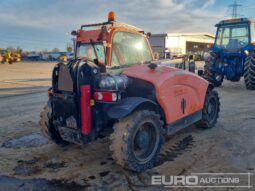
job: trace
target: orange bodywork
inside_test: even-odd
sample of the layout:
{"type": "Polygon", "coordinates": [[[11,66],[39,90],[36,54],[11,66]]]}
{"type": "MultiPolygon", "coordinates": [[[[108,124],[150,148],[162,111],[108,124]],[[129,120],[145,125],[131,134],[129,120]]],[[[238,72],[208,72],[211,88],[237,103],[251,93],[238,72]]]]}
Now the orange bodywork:
{"type": "Polygon", "coordinates": [[[192,73],[186,71],[171,67],[165,66],[158,66],[154,71],[145,65],[137,65],[132,67],[125,69],[123,73],[128,76],[131,77],[145,80],[153,84],[155,88],[157,100],[163,110],[164,110],[167,124],[170,124],[197,111],[202,110],[208,86],[208,82],[200,77],[192,73]],[[183,100],[187,101],[186,102],[184,111],[182,105],[183,100]]]}
{"type": "Polygon", "coordinates": [[[101,34],[101,30],[97,29],[98,30],[89,30],[91,31],[79,30],[78,33],[77,38],[77,42],[89,43],[92,39],[93,42],[97,42],[102,40],[100,38],[101,34]]]}

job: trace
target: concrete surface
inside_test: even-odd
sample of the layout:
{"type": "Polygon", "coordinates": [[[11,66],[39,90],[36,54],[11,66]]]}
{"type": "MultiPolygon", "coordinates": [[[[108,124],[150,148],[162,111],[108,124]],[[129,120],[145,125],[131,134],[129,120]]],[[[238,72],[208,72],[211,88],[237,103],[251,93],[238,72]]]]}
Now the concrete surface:
{"type": "MultiPolygon", "coordinates": [[[[6,144],[15,139],[22,140],[26,137],[36,134],[38,140],[39,126],[39,114],[47,100],[47,95],[46,91],[50,83],[51,71],[55,63],[26,63],[22,62],[11,65],[0,65],[0,191],[33,190],[148,190],[167,190],[166,188],[151,186],[151,175],[155,174],[166,175],[189,175],[193,173],[245,173],[249,172],[254,173],[255,163],[255,91],[249,91],[245,89],[243,80],[237,83],[225,82],[222,87],[217,89],[221,99],[221,108],[220,117],[215,128],[207,130],[202,130],[192,126],[169,138],[162,150],[160,159],[156,167],[143,173],[136,173],[125,170],[115,164],[111,157],[108,139],[101,139],[92,144],[84,146],[70,145],[66,147],[59,147],[50,142],[45,142],[27,147],[24,142],[16,141],[17,147],[6,147],[6,144]]],[[[247,188],[220,188],[216,189],[210,188],[174,188],[170,190],[247,190],[247,188]]],[[[251,178],[251,183],[254,187],[255,181],[254,174],[251,178]]],[[[250,190],[255,190],[253,186],[250,190]]]]}

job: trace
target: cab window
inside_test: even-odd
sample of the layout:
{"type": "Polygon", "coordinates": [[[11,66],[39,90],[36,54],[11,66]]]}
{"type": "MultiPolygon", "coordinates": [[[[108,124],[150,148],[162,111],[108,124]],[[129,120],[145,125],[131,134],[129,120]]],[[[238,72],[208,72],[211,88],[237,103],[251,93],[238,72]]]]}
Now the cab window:
{"type": "Polygon", "coordinates": [[[144,63],[152,61],[152,57],[148,43],[144,36],[127,32],[116,32],[113,38],[112,47],[112,62],[111,66],[131,65],[135,64],[144,63]]]}
{"type": "Polygon", "coordinates": [[[77,56],[80,57],[85,57],[91,60],[93,60],[97,58],[99,62],[104,63],[105,59],[105,52],[103,44],[99,43],[94,44],[88,43],[83,43],[78,46],[77,56]]]}
{"type": "Polygon", "coordinates": [[[223,26],[218,29],[218,32],[216,40],[216,46],[217,46],[221,48],[231,49],[240,48],[248,45],[249,41],[249,33],[248,26],[246,25],[226,25],[228,26],[223,26]]]}

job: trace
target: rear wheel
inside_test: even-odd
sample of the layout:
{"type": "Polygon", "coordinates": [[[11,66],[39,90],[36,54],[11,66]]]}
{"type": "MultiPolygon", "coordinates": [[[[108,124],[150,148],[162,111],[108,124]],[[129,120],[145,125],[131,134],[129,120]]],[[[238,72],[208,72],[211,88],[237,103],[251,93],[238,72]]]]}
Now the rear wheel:
{"type": "Polygon", "coordinates": [[[247,57],[245,62],[244,71],[244,77],[246,88],[249,90],[255,90],[255,53],[253,53],[247,57]]]}
{"type": "Polygon", "coordinates": [[[116,163],[124,167],[134,171],[141,172],[145,170],[153,167],[158,157],[163,141],[163,123],[160,119],[159,115],[152,111],[144,110],[140,111],[137,111],[129,116],[119,120],[114,126],[114,131],[111,136],[112,143],[110,149],[113,153],[113,157],[116,161],[116,163]]]}
{"type": "Polygon", "coordinates": [[[205,79],[209,81],[211,83],[216,87],[218,87],[222,85],[224,79],[224,75],[223,75],[220,73],[218,73],[213,70],[215,66],[215,65],[217,62],[217,55],[215,53],[211,52],[210,54],[210,58],[208,58],[205,62],[204,71],[204,75],[205,79]]]}
{"type": "Polygon", "coordinates": [[[55,127],[52,121],[52,110],[50,101],[49,100],[47,104],[44,108],[40,115],[40,123],[39,121],[41,131],[45,136],[49,138],[54,142],[59,145],[61,145],[63,146],[68,144],[68,142],[64,141],[61,137],[59,133],[55,127]]]}
{"type": "Polygon", "coordinates": [[[204,103],[204,107],[202,113],[202,119],[196,123],[197,126],[201,128],[210,128],[214,127],[217,122],[217,120],[219,116],[220,108],[220,104],[219,97],[217,92],[213,90],[209,90],[206,95],[205,101],[204,103]]]}

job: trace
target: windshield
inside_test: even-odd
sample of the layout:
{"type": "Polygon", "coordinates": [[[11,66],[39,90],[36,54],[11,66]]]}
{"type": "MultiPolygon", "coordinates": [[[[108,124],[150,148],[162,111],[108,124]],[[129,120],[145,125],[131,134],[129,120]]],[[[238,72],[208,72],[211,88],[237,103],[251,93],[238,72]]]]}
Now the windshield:
{"type": "Polygon", "coordinates": [[[220,48],[229,49],[238,49],[248,45],[249,41],[249,34],[248,25],[229,25],[227,26],[223,26],[219,28],[218,27],[218,31],[215,45],[220,48]]]}
{"type": "Polygon", "coordinates": [[[116,32],[113,38],[112,49],[112,59],[111,66],[114,67],[119,67],[123,66],[136,64],[150,62],[152,61],[152,57],[148,43],[145,38],[144,36],[137,34],[126,32],[116,32]]]}
{"type": "Polygon", "coordinates": [[[105,62],[105,49],[102,43],[93,43],[95,44],[89,43],[82,43],[78,46],[77,53],[77,57],[85,57],[89,59],[90,60],[98,59],[98,60],[100,64],[104,64],[105,62]]]}

